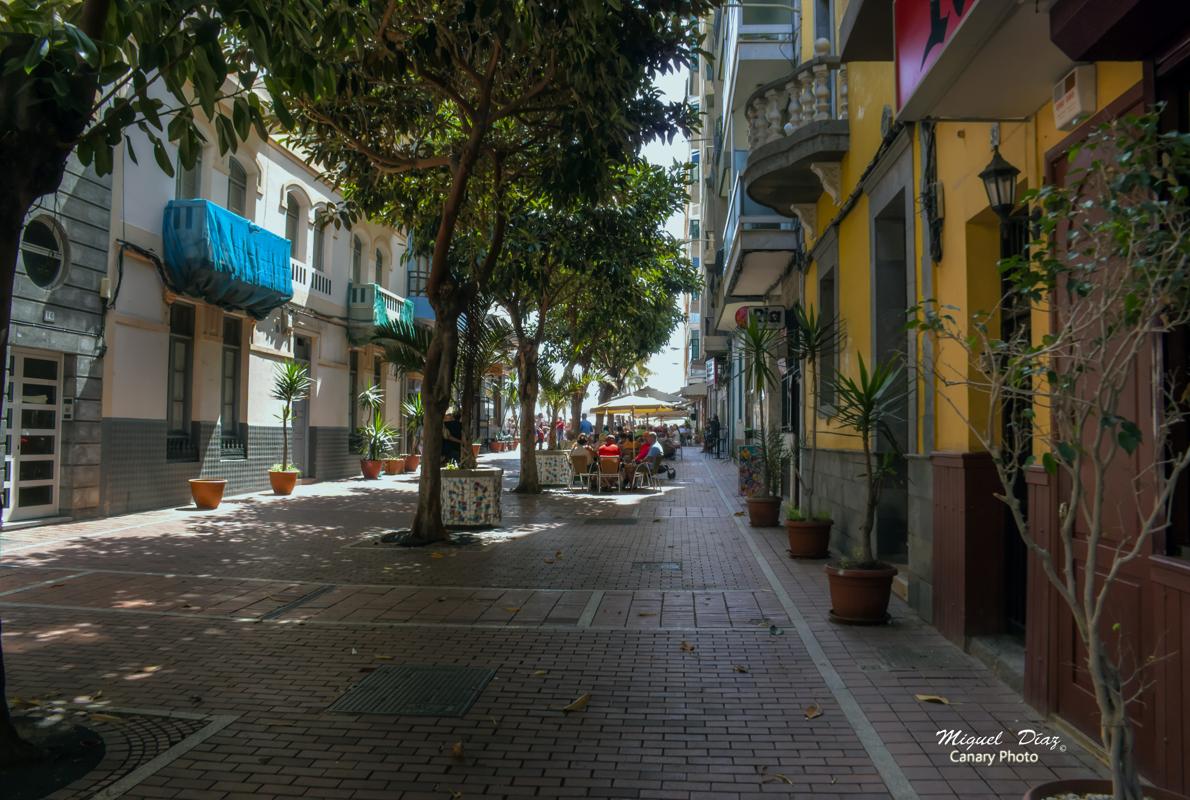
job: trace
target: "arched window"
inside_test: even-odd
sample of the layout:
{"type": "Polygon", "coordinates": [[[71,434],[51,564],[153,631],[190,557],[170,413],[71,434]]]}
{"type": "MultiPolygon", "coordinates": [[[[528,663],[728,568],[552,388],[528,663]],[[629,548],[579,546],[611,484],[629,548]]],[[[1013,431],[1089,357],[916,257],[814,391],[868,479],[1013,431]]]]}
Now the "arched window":
{"type": "Polygon", "coordinates": [[[247,217],[247,172],[236,159],[230,158],[228,166],[228,182],[227,207],[231,212],[243,217],[247,217]]]}
{"type": "Polygon", "coordinates": [[[383,255],[380,249],[375,250],[375,283],[379,285],[383,284],[382,275],[383,277],[383,255]]]}
{"type": "Polygon", "coordinates": [[[325,235],[326,223],[320,224],[316,223],[314,230],[313,241],[313,252],[311,262],[312,267],[317,271],[322,272],[324,268],[325,235]]]}
{"type": "Polygon", "coordinates": [[[301,208],[300,203],[295,194],[291,192],[287,195],[286,210],[286,237],[291,243],[291,259],[300,259],[300,237],[303,232],[300,224],[301,208]]]}
{"type": "Polygon", "coordinates": [[[352,283],[359,285],[362,281],[362,260],[363,246],[362,242],[358,236],[352,236],[352,283]]]}
{"type": "Polygon", "coordinates": [[[176,174],[176,199],[183,200],[201,198],[201,192],[202,154],[201,149],[197,153],[193,167],[188,169],[184,168],[179,164],[176,174]]]}

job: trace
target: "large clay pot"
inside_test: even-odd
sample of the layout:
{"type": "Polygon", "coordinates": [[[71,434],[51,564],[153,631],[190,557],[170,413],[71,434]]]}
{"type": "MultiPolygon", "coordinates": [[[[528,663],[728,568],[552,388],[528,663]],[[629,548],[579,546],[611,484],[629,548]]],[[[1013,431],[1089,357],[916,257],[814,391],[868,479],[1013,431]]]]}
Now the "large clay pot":
{"type": "Polygon", "coordinates": [[[420,454],[409,454],[405,460],[405,468],[407,472],[415,472],[418,468],[420,461],[420,454]]]}
{"type": "Polygon", "coordinates": [[[395,475],[400,474],[404,471],[405,465],[404,459],[398,458],[384,459],[384,470],[386,475],[395,475]]]}
{"type": "Polygon", "coordinates": [[[747,503],[750,523],[751,527],[777,527],[781,502],[781,497],[747,497],[747,503]]]}
{"type": "Polygon", "coordinates": [[[865,569],[846,569],[833,564],[826,564],[823,569],[827,573],[832,607],[830,617],[833,621],[851,624],[883,624],[889,620],[888,611],[892,581],[897,572],[894,567],[888,566],[865,569]]]}
{"type": "Polygon", "coordinates": [[[298,478],[300,473],[296,471],[274,471],[270,470],[269,474],[270,484],[275,495],[289,495],[293,493],[298,478]]]}
{"type": "MultiPolygon", "coordinates": [[[[1061,779],[1043,783],[1028,789],[1024,795],[1024,800],[1042,800],[1067,794],[1103,794],[1109,797],[1112,796],[1111,781],[1102,779],[1061,779]]],[[[1173,791],[1143,786],[1143,795],[1152,800],[1190,800],[1187,796],[1173,791]]]]}
{"type": "Polygon", "coordinates": [[[481,444],[475,443],[471,445],[473,456],[477,458],[479,456],[481,448],[481,444]]]}
{"type": "Polygon", "coordinates": [[[225,479],[190,479],[189,483],[193,501],[198,509],[209,510],[217,508],[221,502],[227,482],[225,479]]]}
{"type": "Polygon", "coordinates": [[[361,459],[360,464],[363,477],[368,480],[374,480],[378,478],[384,466],[384,462],[380,460],[361,459]]]}
{"type": "Polygon", "coordinates": [[[792,558],[800,558],[815,559],[829,557],[830,530],[832,525],[831,521],[808,520],[796,521],[787,519],[785,523],[789,546],[789,553],[792,558]]]}

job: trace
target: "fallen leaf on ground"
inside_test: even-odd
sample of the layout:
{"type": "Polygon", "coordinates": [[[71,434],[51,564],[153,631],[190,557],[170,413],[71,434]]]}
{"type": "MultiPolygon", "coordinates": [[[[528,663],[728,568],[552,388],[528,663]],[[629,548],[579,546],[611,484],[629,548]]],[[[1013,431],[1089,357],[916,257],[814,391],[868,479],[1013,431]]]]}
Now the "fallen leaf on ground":
{"type": "Polygon", "coordinates": [[[390,655],[375,655],[374,658],[376,660],[392,660],[393,657],[390,655]]]}
{"type": "Polygon", "coordinates": [[[696,649],[694,645],[687,641],[683,640],[680,645],[680,650],[687,652],[692,652],[696,649]]]}
{"type": "Polygon", "coordinates": [[[357,655],[358,653],[357,649],[353,647],[352,649],[351,647],[351,654],[353,655],[357,655]]]}
{"type": "Polygon", "coordinates": [[[147,673],[153,673],[160,670],[162,666],[156,665],[142,667],[141,671],[147,673]]]}
{"type": "Polygon", "coordinates": [[[921,702],[945,705],[949,705],[950,701],[946,697],[937,695],[927,694],[915,694],[914,696],[917,701],[921,702]]]}
{"type": "Polygon", "coordinates": [[[191,695],[190,698],[191,703],[196,704],[201,704],[203,701],[203,697],[198,695],[191,695]]]}
{"type": "Polygon", "coordinates": [[[741,511],[734,512],[734,516],[744,516],[745,512],[741,511]]]}
{"type": "Polygon", "coordinates": [[[503,607],[506,612],[515,614],[521,610],[521,607],[509,606],[511,607],[503,607]]]}
{"type": "Polygon", "coordinates": [[[440,559],[445,557],[443,553],[437,552],[432,552],[431,554],[431,558],[436,559],[440,559]]]}
{"type": "Polygon", "coordinates": [[[545,564],[551,564],[555,563],[555,559],[547,557],[543,559],[545,564]]]}
{"type": "Polygon", "coordinates": [[[782,635],[786,632],[781,628],[775,625],[769,625],[769,631],[770,635],[782,635]]]}
{"type": "Polygon", "coordinates": [[[658,612],[639,612],[638,615],[640,617],[651,617],[658,616],[658,612]]]}
{"type": "Polygon", "coordinates": [[[498,729],[499,719],[495,717],[490,717],[490,720],[492,724],[494,729],[498,729]]]}
{"type": "Polygon", "coordinates": [[[436,598],[437,602],[445,602],[448,598],[445,596],[440,596],[436,598]]]}
{"type": "Polygon", "coordinates": [[[464,796],[462,792],[460,791],[451,790],[451,800],[461,800],[464,796]]]}
{"type": "Polygon", "coordinates": [[[53,588],[60,588],[64,586],[64,584],[54,584],[50,587],[53,588]]]}
{"type": "Polygon", "coordinates": [[[766,774],[761,783],[767,783],[779,781],[792,786],[792,780],[787,776],[781,773],[772,773],[770,774],[766,774]]]}
{"type": "Polygon", "coordinates": [[[733,667],[733,671],[740,673],[748,673],[749,671],[748,667],[744,665],[739,664],[735,664],[733,667]]]}
{"type": "Polygon", "coordinates": [[[548,674],[546,670],[537,670],[530,674],[534,677],[540,677],[544,676],[548,674]]]}
{"type": "Polygon", "coordinates": [[[571,703],[561,709],[564,712],[575,712],[584,710],[587,706],[591,698],[591,694],[588,692],[582,694],[571,703]]]}
{"type": "Polygon", "coordinates": [[[464,756],[463,742],[459,741],[453,744],[451,748],[451,757],[458,759],[462,759],[464,756]]]}
{"type": "Polygon", "coordinates": [[[554,555],[555,559],[560,560],[563,558],[563,554],[561,550],[557,550],[554,555]]]}
{"type": "Polygon", "coordinates": [[[804,709],[805,719],[813,719],[822,716],[823,712],[820,706],[814,702],[804,709]]]}

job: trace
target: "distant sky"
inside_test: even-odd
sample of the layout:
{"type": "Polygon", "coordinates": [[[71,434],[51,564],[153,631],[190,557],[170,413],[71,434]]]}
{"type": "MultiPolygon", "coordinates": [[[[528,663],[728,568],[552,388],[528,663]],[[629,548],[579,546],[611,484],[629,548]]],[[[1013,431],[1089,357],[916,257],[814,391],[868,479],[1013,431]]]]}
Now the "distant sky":
{"type": "MultiPolygon", "coordinates": [[[[649,384],[662,391],[676,393],[684,384],[681,349],[684,342],[683,331],[680,325],[673,333],[669,344],[664,351],[651,359],[647,367],[654,373],[649,384]]],[[[644,156],[652,163],[665,166],[671,165],[674,161],[685,162],[689,152],[689,141],[679,134],[672,142],[653,142],[644,149],[644,156]]],[[[684,98],[687,74],[685,70],[677,73],[661,76],[655,85],[659,88],[667,100],[680,100],[684,98]]],[[[667,228],[675,237],[684,238],[683,223],[683,212],[679,211],[669,221],[667,228]]]]}

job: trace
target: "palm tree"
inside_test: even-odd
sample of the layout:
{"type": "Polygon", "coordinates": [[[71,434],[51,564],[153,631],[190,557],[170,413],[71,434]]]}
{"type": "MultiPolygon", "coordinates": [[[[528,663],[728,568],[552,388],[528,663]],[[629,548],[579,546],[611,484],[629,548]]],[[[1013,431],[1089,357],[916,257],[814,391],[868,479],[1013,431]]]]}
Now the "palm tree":
{"type": "Polygon", "coordinates": [[[747,326],[737,330],[736,338],[743,355],[743,374],[746,391],[757,398],[759,405],[759,436],[762,459],[762,482],[766,497],[779,496],[781,481],[781,464],[784,454],[784,442],[778,430],[769,431],[765,417],[768,391],[777,385],[778,378],[774,364],[779,345],[784,341],[785,334],[782,328],[762,326],[755,318],[750,318],[747,326]]]}
{"type": "MultiPolygon", "coordinates": [[[[833,356],[843,342],[845,335],[841,320],[825,318],[817,313],[812,306],[808,308],[799,303],[793,309],[794,324],[789,339],[791,359],[797,363],[804,362],[806,366],[802,374],[807,377],[806,387],[809,392],[810,434],[808,471],[798,474],[804,500],[803,517],[807,520],[815,520],[814,498],[817,452],[818,417],[821,411],[821,388],[826,378],[820,371],[822,363],[833,356]]],[[[799,463],[795,453],[795,464],[799,463]]]]}
{"type": "Polygon", "coordinates": [[[279,471],[291,471],[288,460],[288,436],[287,427],[293,416],[293,404],[307,398],[311,384],[307,365],[293,359],[276,365],[272,397],[283,402],[282,412],[278,415],[282,423],[283,454],[279,471]]]}

